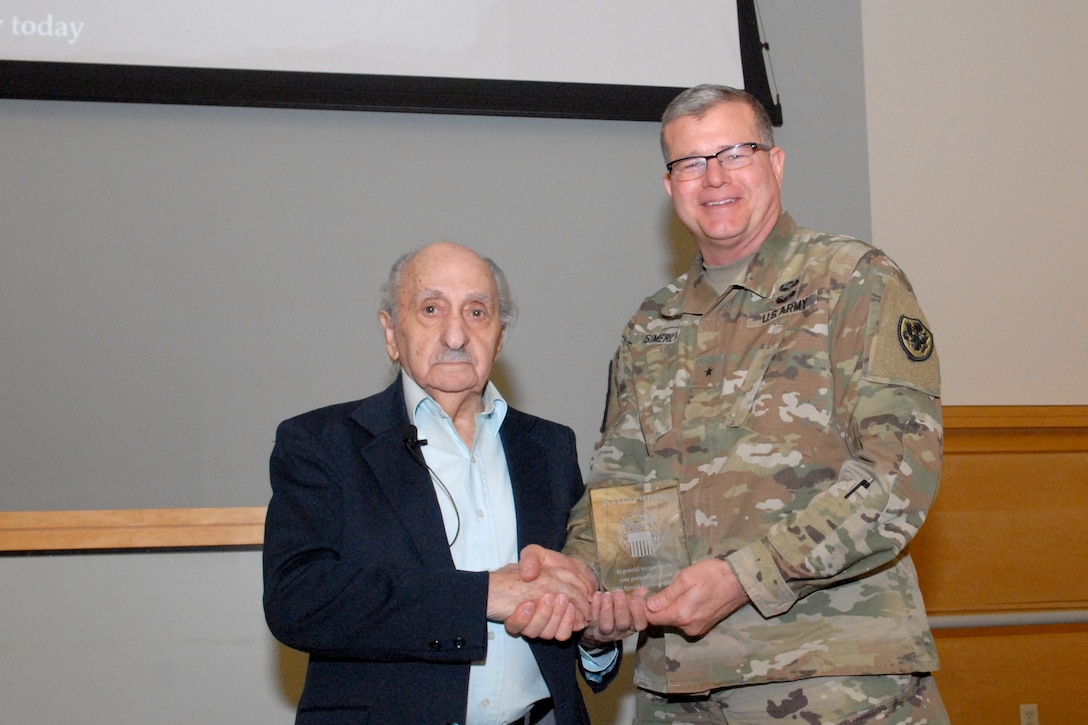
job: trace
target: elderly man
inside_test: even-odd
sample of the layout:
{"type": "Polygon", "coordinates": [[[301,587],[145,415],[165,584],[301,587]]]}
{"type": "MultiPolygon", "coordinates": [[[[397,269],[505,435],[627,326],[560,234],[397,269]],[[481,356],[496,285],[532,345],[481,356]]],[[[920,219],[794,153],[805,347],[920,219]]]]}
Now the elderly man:
{"type": "MultiPolygon", "coordinates": [[[[783,210],[780,194],[785,162],[763,107],[747,93],[723,86],[699,86],[681,93],[664,112],[660,140],[666,163],[664,183],[678,217],[693,235],[699,251],[687,273],[646,299],[625,330],[611,369],[609,401],[589,487],[639,482],[678,483],[689,562],[660,592],[612,595],[587,632],[599,640],[641,630],[635,676],[637,723],[945,723],[948,718],[930,673],[939,664],[908,549],[938,491],[942,446],[939,370],[934,340],[905,275],[883,252],[861,241],[802,228],[783,210]]],[[[579,560],[568,564],[581,574],[596,564],[596,534],[586,498],[573,510],[566,552],[579,560]]],[[[552,611],[525,607],[506,621],[509,631],[535,633],[552,611]]],[[[558,564],[551,554],[523,558],[523,574],[531,578],[541,563],[558,564]]]]}
{"type": "Polygon", "coordinates": [[[501,623],[521,601],[558,612],[545,636],[567,638],[572,628],[585,625],[591,591],[566,569],[549,569],[529,583],[522,580],[517,565],[519,549],[531,544],[557,549],[564,544],[568,512],[584,490],[571,429],[509,408],[488,377],[514,312],[504,275],[493,262],[453,243],[436,243],[396,261],[384,289],[380,319],[389,356],[401,368],[399,378],[384,391],[366,399],[312,411],[280,424],[271,460],[272,497],[267,513],[264,558],[266,620],[277,639],[311,655],[296,722],[311,724],[381,723],[498,725],[548,722],[583,725],[589,721],[577,684],[573,641],[531,641],[508,634],[501,623]]]}

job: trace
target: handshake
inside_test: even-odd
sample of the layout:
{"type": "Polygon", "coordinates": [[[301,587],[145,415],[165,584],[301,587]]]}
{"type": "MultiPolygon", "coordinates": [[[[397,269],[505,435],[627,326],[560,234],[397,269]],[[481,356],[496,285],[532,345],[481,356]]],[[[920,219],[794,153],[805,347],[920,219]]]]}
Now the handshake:
{"type": "Polygon", "coordinates": [[[491,621],[503,621],[508,632],[526,637],[565,640],[582,630],[581,645],[590,648],[622,639],[651,625],[677,628],[690,638],[701,637],[728,616],[751,601],[729,563],[716,558],[707,558],[683,568],[667,586],[650,596],[646,588],[638,588],[629,593],[622,591],[600,592],[596,575],[584,561],[535,545],[522,549],[520,561],[490,573],[487,616],[491,621]]]}
{"type": "Polygon", "coordinates": [[[490,572],[487,611],[488,620],[503,621],[508,633],[533,638],[568,640],[574,632],[582,631],[581,644],[586,647],[594,647],[621,639],[648,626],[646,611],[646,589],[640,587],[629,594],[622,591],[600,592],[597,576],[587,564],[579,559],[536,545],[530,545],[521,551],[520,561],[490,572]]]}

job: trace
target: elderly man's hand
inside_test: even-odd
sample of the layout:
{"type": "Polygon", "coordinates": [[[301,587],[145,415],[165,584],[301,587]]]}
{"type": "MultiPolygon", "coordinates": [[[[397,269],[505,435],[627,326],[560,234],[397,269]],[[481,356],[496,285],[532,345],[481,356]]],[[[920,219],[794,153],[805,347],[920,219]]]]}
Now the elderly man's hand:
{"type": "Polygon", "coordinates": [[[566,570],[582,581],[584,591],[587,597],[598,589],[597,577],[590,567],[581,560],[535,544],[531,544],[522,550],[518,566],[522,577],[526,581],[534,581],[544,570],[566,570]]]}
{"type": "Polygon", "coordinates": [[[487,615],[490,620],[508,622],[507,629],[513,633],[531,637],[542,636],[563,640],[570,638],[572,632],[584,628],[591,614],[590,598],[596,589],[596,579],[589,567],[582,562],[537,545],[524,548],[520,564],[510,564],[490,574],[487,615]]]}
{"type": "Polygon", "coordinates": [[[549,592],[539,598],[522,600],[504,621],[508,632],[526,637],[564,640],[569,639],[573,632],[584,629],[592,616],[592,601],[597,588],[596,576],[584,562],[537,545],[530,545],[523,550],[519,564],[519,575],[526,583],[539,582],[553,578],[573,586],[580,591],[582,597],[570,596],[568,592],[549,592]]]}

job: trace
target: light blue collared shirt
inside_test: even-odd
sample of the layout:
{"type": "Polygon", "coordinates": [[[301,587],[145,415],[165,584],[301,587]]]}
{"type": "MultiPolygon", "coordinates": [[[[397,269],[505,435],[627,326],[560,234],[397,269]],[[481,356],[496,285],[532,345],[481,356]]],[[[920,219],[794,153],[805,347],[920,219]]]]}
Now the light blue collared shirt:
{"type": "MultiPolygon", "coordinates": [[[[409,420],[417,427],[418,438],[428,443],[420,449],[432,473],[432,481],[438,478],[449,492],[449,498],[436,481],[433,485],[441,509],[452,556],[458,569],[469,571],[490,571],[518,561],[517,526],[512,487],[499,430],[509,407],[495,386],[489,381],[483,393],[483,411],[476,416],[475,438],[471,450],[458,435],[450,416],[402,369],[403,386],[409,420]]],[[[467,725],[503,725],[524,716],[535,702],[551,696],[527,641],[508,634],[502,623],[488,622],[488,647],[485,661],[472,663],[468,691],[467,725]]]]}

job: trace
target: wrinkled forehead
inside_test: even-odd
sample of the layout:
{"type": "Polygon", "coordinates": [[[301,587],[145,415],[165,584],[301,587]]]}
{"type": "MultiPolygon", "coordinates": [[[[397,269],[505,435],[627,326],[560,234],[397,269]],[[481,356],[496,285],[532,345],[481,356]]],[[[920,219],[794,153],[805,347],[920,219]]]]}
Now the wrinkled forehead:
{"type": "Polygon", "coordinates": [[[404,300],[444,299],[453,302],[476,301],[492,306],[497,304],[498,291],[496,282],[489,268],[483,259],[473,254],[456,250],[444,253],[427,254],[426,250],[410,262],[405,272],[400,297],[404,300]]]}
{"type": "Polygon", "coordinates": [[[410,299],[420,302],[431,300],[441,300],[460,303],[478,303],[490,308],[496,304],[494,294],[483,290],[471,290],[448,289],[429,287],[417,287],[410,299]]]}

